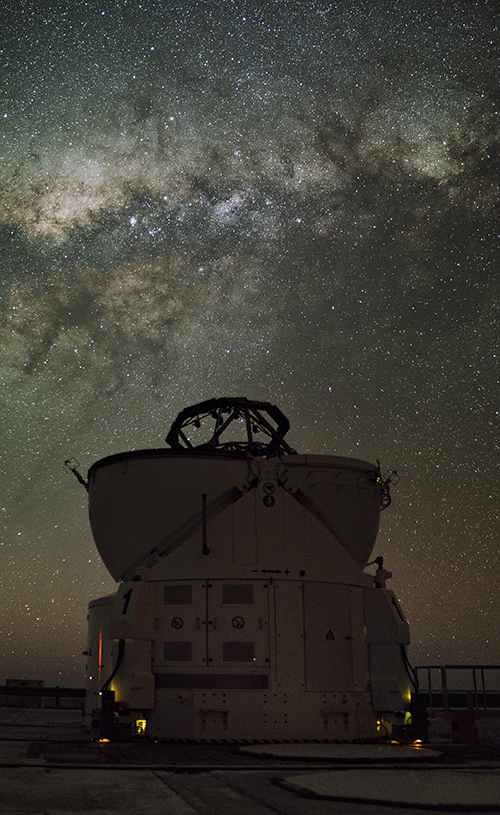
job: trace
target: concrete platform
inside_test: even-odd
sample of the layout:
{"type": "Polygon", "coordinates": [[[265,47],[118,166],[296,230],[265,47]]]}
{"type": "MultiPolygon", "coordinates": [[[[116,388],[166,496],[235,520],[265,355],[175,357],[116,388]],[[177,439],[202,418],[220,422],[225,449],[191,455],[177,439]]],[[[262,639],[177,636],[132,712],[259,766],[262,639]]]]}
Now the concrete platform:
{"type": "Polygon", "coordinates": [[[65,813],[96,813],[103,815],[156,815],[163,813],[170,815],[195,815],[196,811],[157,776],[147,771],[133,771],[119,774],[106,770],[95,771],[82,769],[74,770],[53,770],[29,768],[18,768],[7,771],[0,770],[0,811],[4,815],[23,815],[28,814],[61,815],[65,813]]]}
{"type": "Polygon", "coordinates": [[[348,763],[396,763],[404,761],[431,761],[441,755],[441,751],[414,746],[406,746],[398,744],[286,744],[256,745],[240,748],[241,752],[248,755],[263,756],[284,759],[318,760],[331,762],[348,763]]]}
{"type": "Polygon", "coordinates": [[[304,795],[316,796],[333,800],[396,806],[465,811],[500,810],[500,770],[493,773],[488,770],[418,770],[399,769],[372,769],[317,772],[282,779],[281,783],[289,789],[304,795]]]}
{"type": "Polygon", "coordinates": [[[500,811],[500,747],[495,744],[458,745],[454,744],[436,745],[434,749],[388,744],[279,744],[268,745],[200,744],[156,742],[99,743],[90,741],[81,724],[79,714],[72,711],[8,710],[0,708],[0,813],[10,815],[161,815],[301,815],[389,815],[400,809],[407,815],[444,811],[466,812],[500,811]]]}
{"type": "Polygon", "coordinates": [[[8,739],[13,740],[31,740],[35,738],[42,738],[47,741],[64,739],[74,741],[88,741],[88,735],[83,728],[83,715],[81,711],[60,709],[32,709],[0,708],[0,740],[8,739]]]}

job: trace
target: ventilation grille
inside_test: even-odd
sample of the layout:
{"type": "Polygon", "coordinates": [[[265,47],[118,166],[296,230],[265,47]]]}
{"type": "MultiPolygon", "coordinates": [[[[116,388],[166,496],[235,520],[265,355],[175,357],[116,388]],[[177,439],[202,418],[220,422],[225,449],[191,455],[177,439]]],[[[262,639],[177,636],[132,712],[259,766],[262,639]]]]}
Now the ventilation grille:
{"type": "Polygon", "coordinates": [[[192,642],[175,641],[163,642],[163,658],[165,662],[173,661],[182,662],[192,661],[192,642]]]}
{"type": "Polygon", "coordinates": [[[222,584],[222,603],[228,605],[249,605],[254,603],[254,586],[251,584],[222,584]]]}
{"type": "Polygon", "coordinates": [[[179,605],[192,604],[192,585],[164,585],[164,605],[179,605]]]}
{"type": "Polygon", "coordinates": [[[231,642],[223,642],[223,661],[232,662],[250,662],[254,661],[255,655],[255,646],[254,642],[229,641],[231,642]]]}

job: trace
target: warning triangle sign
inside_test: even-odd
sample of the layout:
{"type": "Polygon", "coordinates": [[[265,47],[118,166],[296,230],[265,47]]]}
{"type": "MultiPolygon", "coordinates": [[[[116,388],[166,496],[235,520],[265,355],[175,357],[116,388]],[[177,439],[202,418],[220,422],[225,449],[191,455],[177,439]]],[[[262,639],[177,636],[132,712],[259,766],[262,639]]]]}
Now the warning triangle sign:
{"type": "Polygon", "coordinates": [[[329,629],[327,634],[326,637],[327,640],[334,640],[335,638],[331,629],[329,629]]]}

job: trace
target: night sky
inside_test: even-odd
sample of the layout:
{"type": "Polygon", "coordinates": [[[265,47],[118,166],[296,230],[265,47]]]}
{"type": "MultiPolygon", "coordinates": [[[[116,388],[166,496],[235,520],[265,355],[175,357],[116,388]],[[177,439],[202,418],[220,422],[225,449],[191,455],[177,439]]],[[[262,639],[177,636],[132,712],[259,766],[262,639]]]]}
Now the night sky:
{"type": "Polygon", "coordinates": [[[44,678],[47,683],[83,685],[87,601],[114,590],[115,584],[100,561],[89,530],[85,490],[62,469],[65,458],[76,456],[84,473],[100,457],[123,450],[163,446],[170,423],[183,407],[214,396],[244,396],[276,403],[292,422],[287,440],[300,452],[354,456],[397,470],[401,478],[384,513],[374,555],[382,555],[412,628],[411,662],[499,662],[500,608],[499,430],[500,188],[499,16],[479,2],[234,2],[218,0],[45,3],[20,0],[3,4],[0,13],[0,329],[1,402],[0,677],[44,678]]]}

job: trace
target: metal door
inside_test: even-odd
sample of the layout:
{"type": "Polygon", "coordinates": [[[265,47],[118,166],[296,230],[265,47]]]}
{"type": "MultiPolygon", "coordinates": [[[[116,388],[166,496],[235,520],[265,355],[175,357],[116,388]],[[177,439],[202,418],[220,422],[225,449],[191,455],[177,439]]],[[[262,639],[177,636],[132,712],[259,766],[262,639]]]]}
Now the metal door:
{"type": "Polygon", "coordinates": [[[244,664],[254,667],[269,666],[269,634],[268,581],[205,580],[191,581],[177,581],[163,584],[159,594],[159,607],[156,622],[157,634],[154,651],[154,666],[194,668],[213,666],[229,668],[244,664]]]}
{"type": "Polygon", "coordinates": [[[207,627],[206,580],[196,580],[194,581],[177,581],[160,585],[156,623],[157,634],[154,650],[154,666],[177,667],[205,667],[207,663],[207,627]]]}
{"type": "Polygon", "coordinates": [[[209,665],[229,668],[244,664],[254,667],[269,666],[269,642],[268,581],[210,580],[208,584],[208,618],[207,622],[208,660],[209,665]]]}
{"type": "Polygon", "coordinates": [[[349,586],[316,582],[305,583],[304,588],[305,646],[306,680],[306,689],[312,691],[350,691],[353,687],[353,667],[349,586]]]}

